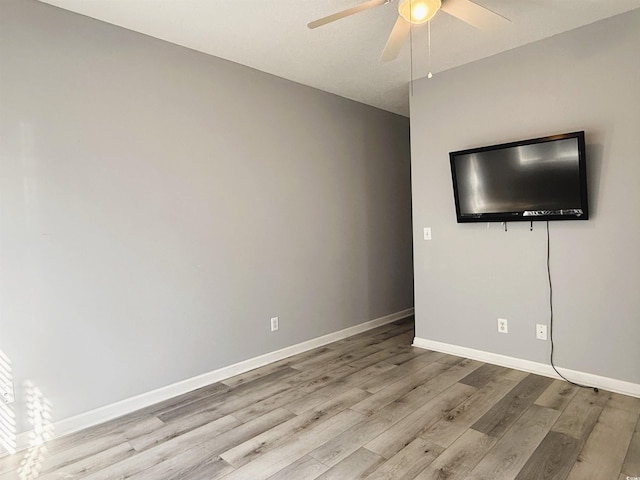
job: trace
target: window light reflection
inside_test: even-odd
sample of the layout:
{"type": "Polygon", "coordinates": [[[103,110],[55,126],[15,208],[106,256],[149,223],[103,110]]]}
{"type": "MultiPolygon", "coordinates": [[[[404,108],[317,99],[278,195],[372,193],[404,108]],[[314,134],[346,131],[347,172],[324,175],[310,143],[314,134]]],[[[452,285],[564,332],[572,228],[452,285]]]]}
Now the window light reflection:
{"type": "Polygon", "coordinates": [[[2,394],[3,398],[0,399],[0,446],[11,455],[16,453],[16,428],[15,415],[12,402],[8,402],[5,393],[13,398],[13,379],[11,363],[7,355],[0,349],[0,385],[2,389],[2,394]]]}
{"type": "Polygon", "coordinates": [[[25,383],[26,391],[26,396],[28,412],[28,421],[32,426],[32,430],[30,434],[30,445],[20,465],[18,472],[21,480],[31,480],[37,478],[42,467],[43,462],[47,452],[46,442],[53,438],[53,432],[54,428],[51,418],[51,404],[38,388],[28,381],[25,383]]]}

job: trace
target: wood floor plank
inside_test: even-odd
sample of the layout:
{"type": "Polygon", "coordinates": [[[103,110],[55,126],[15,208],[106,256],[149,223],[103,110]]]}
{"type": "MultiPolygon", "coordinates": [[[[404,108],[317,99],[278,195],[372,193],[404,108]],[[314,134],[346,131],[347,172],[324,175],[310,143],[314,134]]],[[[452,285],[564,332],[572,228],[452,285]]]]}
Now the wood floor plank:
{"type": "Polygon", "coordinates": [[[427,366],[432,365],[432,370],[435,372],[441,373],[445,371],[447,367],[441,364],[436,364],[435,362],[425,361],[426,356],[420,356],[394,368],[376,377],[369,380],[361,385],[360,387],[372,393],[376,393],[402,378],[410,376],[427,366]]]}
{"type": "Polygon", "coordinates": [[[552,428],[553,431],[571,436],[579,441],[582,446],[590,434],[607,401],[607,397],[601,393],[597,394],[587,389],[580,389],[564,410],[556,423],[552,428]]]}
{"type": "MultiPolygon", "coordinates": [[[[393,365],[398,366],[408,362],[419,358],[423,360],[429,357],[428,353],[421,349],[416,347],[410,346],[406,347],[406,351],[402,351],[389,356],[385,361],[393,365]]],[[[405,347],[404,345],[401,347],[405,347]]]]}
{"type": "Polygon", "coordinates": [[[302,400],[308,396],[306,392],[293,388],[284,390],[264,399],[250,404],[244,407],[233,411],[233,416],[243,422],[247,422],[277,408],[287,407],[291,403],[302,400]]]}
{"type": "MultiPolygon", "coordinates": [[[[82,430],[54,440],[47,443],[48,457],[66,458],[61,453],[73,450],[79,454],[80,452],[91,454],[97,451],[120,443],[155,430],[163,426],[163,422],[153,415],[142,412],[137,412],[105,422],[90,429],[82,430]]],[[[73,452],[69,456],[74,456],[73,452]]]]}
{"type": "Polygon", "coordinates": [[[400,346],[404,346],[409,345],[413,337],[411,333],[405,332],[398,335],[391,335],[387,338],[381,341],[380,340],[368,342],[362,347],[355,351],[353,347],[348,349],[349,354],[353,355],[353,360],[369,355],[371,353],[382,350],[388,350],[400,346]]]}
{"type": "Polygon", "coordinates": [[[365,448],[386,458],[394,456],[414,439],[419,437],[432,425],[470,397],[476,390],[473,386],[457,383],[440,393],[426,390],[422,405],[365,445],[365,448]]]}
{"type": "Polygon", "coordinates": [[[85,457],[75,462],[69,463],[48,473],[44,473],[45,469],[41,470],[41,474],[37,478],[44,480],[48,480],[74,478],[80,477],[88,473],[106,468],[113,463],[129,458],[135,454],[133,448],[126,442],[112,447],[111,447],[93,455],[85,457]]]}
{"type": "Polygon", "coordinates": [[[391,337],[379,342],[370,342],[362,347],[334,350],[330,353],[325,354],[295,365],[299,369],[316,368],[319,366],[330,364],[339,365],[343,365],[351,363],[359,359],[366,357],[379,351],[395,347],[403,343],[401,337],[391,337]]]}
{"type": "Polygon", "coordinates": [[[567,382],[559,380],[554,380],[549,386],[538,398],[534,403],[537,405],[561,411],[565,409],[566,407],[576,394],[579,388],[579,387],[572,385],[567,382]]]}
{"type": "Polygon", "coordinates": [[[640,418],[636,421],[636,426],[626,454],[622,469],[622,473],[627,476],[636,477],[640,477],[640,418]]]}
{"type": "Polygon", "coordinates": [[[292,367],[286,366],[269,373],[236,386],[232,387],[229,391],[230,394],[238,396],[243,396],[252,394],[258,391],[262,391],[266,387],[276,384],[281,384],[287,379],[291,377],[295,377],[300,375],[300,371],[292,367]]]}
{"type": "MultiPolygon", "coordinates": [[[[232,394],[228,394],[219,397],[199,399],[193,402],[180,404],[174,408],[168,408],[159,413],[157,418],[166,423],[189,416],[202,413],[205,413],[213,419],[222,417],[230,413],[228,407],[230,403],[241,403],[242,407],[252,403],[249,399],[242,400],[242,398],[232,394]]],[[[255,402],[261,399],[254,399],[255,402]]],[[[242,408],[239,405],[236,409],[242,408]]]]}
{"type": "Polygon", "coordinates": [[[531,454],[537,447],[558,417],[559,411],[535,405],[531,405],[510,427],[502,437],[477,465],[471,471],[467,477],[470,480],[510,480],[514,478],[525,464],[531,454]]]}
{"type": "MultiPolygon", "coordinates": [[[[282,369],[296,368],[293,365],[296,361],[290,357],[281,361],[268,364],[223,380],[219,383],[226,387],[228,391],[233,388],[238,387],[242,385],[249,384],[256,380],[259,380],[279,371],[286,371],[282,369]]],[[[318,356],[318,354],[331,352],[332,350],[327,347],[321,347],[314,350],[318,356]]],[[[310,359],[315,358],[315,355],[308,355],[307,358],[310,359]]],[[[302,361],[302,358],[297,361],[302,361]]]]}
{"type": "Polygon", "coordinates": [[[233,466],[237,468],[255,459],[259,456],[287,442],[294,440],[295,436],[310,429],[316,424],[322,422],[348,408],[369,395],[368,392],[358,389],[352,389],[320,405],[315,409],[296,416],[287,421],[252,438],[224,452],[221,457],[233,466]]]}
{"type": "Polygon", "coordinates": [[[315,381],[303,385],[298,388],[304,392],[309,393],[308,397],[291,402],[286,405],[288,409],[294,412],[303,412],[318,405],[330,397],[341,394],[353,388],[357,388],[361,383],[369,378],[376,376],[394,367],[382,362],[362,370],[346,365],[324,375],[315,381]]]}
{"type": "MultiPolygon", "coordinates": [[[[443,358],[446,354],[439,352],[431,350],[419,348],[417,350],[421,350],[425,353],[419,357],[422,362],[426,364],[427,363],[436,362],[443,358]]],[[[418,347],[413,347],[416,348],[418,347]]]]}
{"type": "Polygon", "coordinates": [[[448,366],[453,366],[465,360],[464,357],[448,354],[446,354],[436,361],[438,361],[438,362],[448,366]]]}
{"type": "Polygon", "coordinates": [[[543,480],[565,480],[578,457],[581,446],[581,442],[574,438],[566,434],[550,431],[541,442],[518,474],[515,480],[527,480],[533,478],[543,480]]]}
{"type": "Polygon", "coordinates": [[[498,440],[494,438],[474,430],[467,430],[456,441],[415,477],[415,480],[464,480],[467,476],[468,472],[477,465],[487,452],[498,440]]]}
{"type": "Polygon", "coordinates": [[[353,409],[367,415],[370,415],[393,402],[398,398],[416,388],[423,388],[437,393],[445,390],[472,371],[479,367],[481,363],[470,360],[465,362],[461,362],[453,367],[447,368],[435,362],[424,367],[411,375],[405,376],[387,386],[362,402],[353,407],[353,409]]]}
{"type": "Polygon", "coordinates": [[[175,419],[198,414],[210,414],[213,418],[217,414],[218,418],[227,415],[285,391],[291,387],[285,383],[300,372],[289,367],[270,374],[268,380],[255,380],[232,389],[223,397],[206,398],[165,412],[157,416],[163,421],[167,423],[175,419]]]}
{"type": "Polygon", "coordinates": [[[564,382],[555,381],[534,404],[544,404],[549,408],[557,409],[566,403],[559,418],[523,467],[516,478],[520,480],[526,480],[530,478],[538,478],[546,480],[562,480],[566,479],[596,423],[608,398],[607,393],[597,394],[588,389],[580,389],[564,382]],[[574,394],[568,392],[570,387],[574,394]],[[570,394],[564,396],[563,391],[570,394]]]}
{"type": "Polygon", "coordinates": [[[373,473],[366,477],[366,480],[405,480],[414,479],[418,473],[425,469],[436,458],[442,453],[443,449],[439,446],[420,438],[416,438],[408,444],[376,469],[373,473]]]}
{"type": "Polygon", "coordinates": [[[627,450],[631,440],[638,418],[637,414],[611,406],[607,404],[604,408],[591,434],[579,456],[579,461],[575,463],[567,479],[572,480],[579,480],[587,478],[594,480],[614,478],[620,474],[627,450]]]}
{"type": "MultiPolygon", "coordinates": [[[[349,365],[356,368],[363,368],[376,363],[384,361],[388,362],[392,359],[408,357],[407,360],[420,356],[425,354],[424,350],[412,347],[408,345],[401,344],[392,348],[380,350],[365,357],[349,362],[349,365]]],[[[398,365],[405,362],[403,361],[396,363],[394,361],[394,365],[398,365]]]]}
{"type": "Polygon", "coordinates": [[[173,409],[180,405],[183,405],[206,398],[212,398],[219,395],[223,395],[228,392],[230,388],[226,385],[220,382],[214,383],[172,398],[152,405],[143,409],[142,409],[137,413],[141,414],[158,415],[166,409],[173,409]]]}
{"type": "Polygon", "coordinates": [[[635,415],[640,415],[640,398],[636,398],[611,392],[607,392],[609,393],[609,398],[607,402],[607,407],[616,408],[627,411],[635,415]]]}
{"type": "Polygon", "coordinates": [[[334,438],[363,420],[363,415],[348,409],[315,426],[294,438],[291,442],[285,443],[265,453],[253,461],[242,466],[229,474],[224,480],[264,480],[290,465],[302,457],[307,455],[313,450],[327,441],[327,438],[334,438]]]}
{"type": "Polygon", "coordinates": [[[460,380],[461,383],[478,388],[481,388],[501,374],[503,374],[510,369],[501,366],[488,364],[484,364],[460,380]]]}
{"type": "MultiPolygon", "coordinates": [[[[330,350],[334,350],[332,347],[333,344],[329,344],[327,345],[323,345],[302,353],[298,354],[277,361],[268,365],[276,367],[287,366],[299,369],[297,365],[309,359],[314,358],[321,354],[330,350]]],[[[245,372],[244,374],[236,375],[239,376],[244,375],[250,372],[245,372]]]]}
{"type": "Polygon", "coordinates": [[[171,457],[160,463],[156,464],[129,477],[128,480],[157,480],[161,478],[163,480],[211,480],[221,478],[234,469],[218,456],[209,454],[198,447],[193,450],[171,457]]]}
{"type": "Polygon", "coordinates": [[[200,427],[206,426],[208,436],[216,436],[242,424],[238,419],[230,415],[226,415],[222,417],[218,417],[217,413],[212,415],[205,411],[186,416],[178,420],[174,420],[147,434],[130,439],[128,443],[138,452],[148,449],[200,427]]]}
{"type": "Polygon", "coordinates": [[[446,448],[450,446],[514,387],[517,383],[504,376],[487,384],[473,393],[469,398],[431,426],[420,436],[446,448]]]}
{"type": "Polygon", "coordinates": [[[421,388],[415,388],[408,393],[399,397],[377,413],[367,415],[365,419],[347,431],[327,442],[315,450],[311,452],[312,456],[326,465],[333,466],[376,437],[421,406],[425,398],[426,391],[421,388]]]}
{"type": "Polygon", "coordinates": [[[291,388],[300,390],[306,393],[310,393],[318,390],[339,380],[359,371],[359,369],[345,363],[341,365],[331,363],[320,367],[300,370],[300,373],[292,377],[287,380],[287,385],[291,388]]]}
{"type": "Polygon", "coordinates": [[[211,431],[216,431],[219,426],[208,424],[145,450],[123,461],[114,463],[110,468],[101,470],[85,477],[88,480],[111,480],[122,476],[129,477],[142,472],[157,472],[167,468],[175,469],[181,466],[187,468],[192,464],[217,454],[249,439],[293,417],[290,411],[279,409],[219,435],[214,435],[211,431]],[[160,465],[168,461],[168,464],[160,465]]]}
{"type": "MultiPolygon", "coordinates": [[[[326,347],[326,348],[316,355],[308,358],[302,361],[297,361],[292,364],[292,367],[301,370],[314,369],[331,363],[332,362],[336,362],[339,357],[345,354],[344,350],[326,347]]],[[[344,363],[339,364],[343,365],[344,363]]]]}
{"type": "Polygon", "coordinates": [[[529,374],[527,372],[519,370],[510,369],[504,374],[504,378],[505,378],[519,382],[525,379],[529,374]]]}
{"type": "Polygon", "coordinates": [[[168,422],[175,418],[179,418],[201,412],[211,412],[218,411],[221,417],[259,401],[288,389],[285,379],[301,373],[290,367],[283,367],[269,374],[262,378],[251,381],[229,390],[226,395],[200,399],[194,402],[167,409],[157,415],[163,422],[168,422]]]}
{"type": "Polygon", "coordinates": [[[75,464],[78,465],[83,461],[100,454],[105,451],[113,449],[114,455],[121,450],[124,443],[129,447],[128,441],[135,438],[152,434],[165,424],[158,419],[147,415],[142,415],[137,422],[127,422],[124,428],[115,428],[99,436],[76,436],[74,443],[66,443],[64,448],[50,450],[47,444],[47,453],[42,462],[39,470],[41,475],[56,470],[66,470],[68,466],[75,464]]]}
{"type": "Polygon", "coordinates": [[[299,460],[290,465],[268,478],[268,480],[299,480],[303,479],[308,480],[312,480],[316,478],[329,468],[325,465],[308,456],[304,456],[299,460]]]}
{"type": "Polygon", "coordinates": [[[322,474],[317,480],[343,480],[347,479],[354,480],[359,480],[363,479],[376,469],[378,465],[382,464],[386,459],[364,448],[360,448],[322,474]]]}
{"type": "MultiPolygon", "coordinates": [[[[447,370],[444,366],[434,363],[422,367],[409,375],[400,376],[396,376],[394,382],[387,382],[387,386],[373,394],[366,400],[353,407],[357,411],[366,415],[370,415],[384,407],[405,394],[418,387],[422,386],[429,380],[436,377],[447,370]]],[[[366,389],[367,382],[360,387],[366,389]]],[[[397,370],[391,370],[392,373],[397,370]]]]}
{"type": "Polygon", "coordinates": [[[395,368],[395,366],[384,361],[358,370],[343,378],[335,382],[346,387],[359,387],[364,383],[395,368]]]}
{"type": "Polygon", "coordinates": [[[24,458],[27,456],[28,452],[25,449],[24,451],[20,451],[12,455],[7,454],[0,457],[0,480],[4,480],[10,476],[15,477],[18,470],[24,458]]]}
{"type": "Polygon", "coordinates": [[[553,381],[549,378],[531,374],[519,383],[474,424],[471,428],[486,434],[499,438],[542,393],[550,384],[553,381]]]}
{"type": "MultiPolygon", "coordinates": [[[[266,376],[285,369],[294,368],[288,363],[286,364],[278,362],[274,362],[251,370],[220,381],[220,384],[224,385],[228,391],[239,386],[250,383],[266,376]]],[[[329,352],[329,349],[325,350],[329,352]]]]}
{"type": "Polygon", "coordinates": [[[41,467],[41,463],[46,457],[47,450],[45,445],[32,446],[21,455],[21,460],[15,471],[1,474],[0,479],[5,480],[27,479],[31,480],[40,476],[41,467]]]}
{"type": "Polygon", "coordinates": [[[345,351],[351,350],[375,343],[379,343],[387,339],[402,336],[407,334],[411,334],[414,330],[413,325],[402,325],[393,323],[378,327],[374,330],[362,332],[358,334],[331,343],[328,347],[333,349],[345,351]]]}
{"type": "Polygon", "coordinates": [[[387,372],[395,369],[395,366],[390,366],[383,361],[379,364],[373,365],[361,370],[355,369],[347,365],[343,367],[349,369],[345,372],[341,373],[339,377],[328,375],[315,384],[316,389],[310,388],[302,388],[303,391],[310,391],[309,395],[287,404],[286,407],[293,412],[299,414],[315,407],[333,396],[338,395],[353,388],[362,388],[361,385],[377,377],[382,376],[387,372]]]}
{"type": "Polygon", "coordinates": [[[292,412],[298,415],[308,411],[329,400],[333,396],[343,393],[344,390],[338,386],[329,386],[312,393],[305,395],[286,404],[285,407],[292,412]]]}

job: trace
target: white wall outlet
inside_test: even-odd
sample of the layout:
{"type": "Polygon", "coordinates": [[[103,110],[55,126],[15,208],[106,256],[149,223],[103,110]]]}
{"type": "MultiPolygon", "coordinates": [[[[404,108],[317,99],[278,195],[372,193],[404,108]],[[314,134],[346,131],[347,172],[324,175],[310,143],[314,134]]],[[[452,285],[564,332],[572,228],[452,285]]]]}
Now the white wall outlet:
{"type": "Polygon", "coordinates": [[[501,333],[508,333],[508,319],[498,318],[498,332],[501,333]]]}
{"type": "Polygon", "coordinates": [[[0,384],[0,398],[2,402],[6,404],[10,404],[14,403],[15,399],[14,390],[12,384],[0,384]]]}
{"type": "Polygon", "coordinates": [[[279,328],[279,317],[273,317],[270,319],[271,327],[271,331],[273,332],[278,330],[279,328]]]}
{"type": "Polygon", "coordinates": [[[543,324],[536,324],[536,338],[540,340],[547,340],[547,325],[543,324]]]}
{"type": "Polygon", "coordinates": [[[431,227],[424,227],[423,232],[423,236],[424,240],[430,240],[432,239],[431,232],[431,227]]]}

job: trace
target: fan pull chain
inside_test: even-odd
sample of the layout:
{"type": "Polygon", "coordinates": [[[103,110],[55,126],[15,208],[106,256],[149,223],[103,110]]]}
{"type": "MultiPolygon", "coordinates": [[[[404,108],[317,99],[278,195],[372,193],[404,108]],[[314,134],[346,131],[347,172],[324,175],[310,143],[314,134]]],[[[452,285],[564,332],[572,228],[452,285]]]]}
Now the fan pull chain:
{"type": "MultiPolygon", "coordinates": [[[[409,32],[410,54],[410,95],[413,96],[413,79],[414,81],[413,72],[413,26],[410,22],[409,28],[409,32]]],[[[411,3],[412,0],[410,0],[410,9],[414,8],[413,7],[411,3]]]]}
{"type": "Polygon", "coordinates": [[[428,23],[428,73],[427,77],[432,79],[431,64],[431,20],[429,20],[428,23]]]}

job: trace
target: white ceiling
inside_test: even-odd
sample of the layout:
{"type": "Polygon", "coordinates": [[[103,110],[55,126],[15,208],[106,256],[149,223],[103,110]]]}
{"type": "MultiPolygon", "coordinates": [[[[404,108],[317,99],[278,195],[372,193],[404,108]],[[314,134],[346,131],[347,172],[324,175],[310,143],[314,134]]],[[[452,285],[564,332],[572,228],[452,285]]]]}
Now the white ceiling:
{"type": "MultiPolygon", "coordinates": [[[[313,30],[306,28],[308,22],[358,4],[365,0],[40,0],[47,3],[100,20],[254,68],[265,72],[402,115],[409,116],[409,80],[425,77],[428,71],[427,28],[413,27],[411,44],[407,42],[396,61],[380,64],[379,58],[397,16],[397,0],[313,30]]],[[[433,74],[640,7],[640,0],[475,0],[481,5],[511,20],[506,26],[488,33],[478,30],[443,12],[438,12],[431,22],[431,69],[433,74]]]]}

